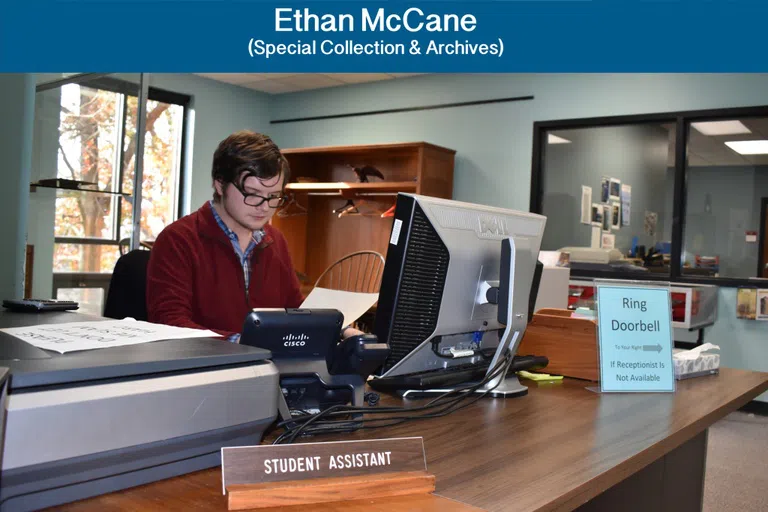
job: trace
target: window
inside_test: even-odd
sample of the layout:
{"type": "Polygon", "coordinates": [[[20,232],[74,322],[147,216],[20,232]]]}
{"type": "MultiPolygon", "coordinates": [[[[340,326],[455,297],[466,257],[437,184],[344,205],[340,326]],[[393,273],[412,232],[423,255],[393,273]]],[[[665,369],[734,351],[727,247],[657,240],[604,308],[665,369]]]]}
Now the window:
{"type": "Polygon", "coordinates": [[[682,259],[682,274],[745,279],[766,276],[765,262],[760,258],[768,245],[765,240],[763,203],[768,202],[768,118],[760,117],[694,122],[690,123],[687,151],[686,180],[686,203],[682,259]]]}
{"type": "Polygon", "coordinates": [[[674,183],[675,123],[669,122],[551,130],[544,130],[541,211],[548,219],[541,250],[557,250],[576,247],[613,249],[625,255],[625,259],[611,261],[606,264],[595,263],[591,256],[571,251],[571,267],[575,270],[597,270],[670,275],[669,265],[672,210],[672,190],[674,183]]]}
{"type": "Polygon", "coordinates": [[[572,251],[571,274],[577,277],[665,280],[733,286],[755,285],[755,279],[768,277],[768,107],[542,122],[534,123],[534,153],[532,173],[531,210],[549,217],[541,250],[558,250],[565,247],[584,249],[572,251]],[[607,261],[590,261],[590,257],[600,253],[607,261]]]}
{"type": "MultiPolygon", "coordinates": [[[[137,90],[129,84],[109,79],[101,79],[99,83],[69,84],[62,87],[57,170],[58,177],[83,182],[82,186],[99,192],[61,191],[56,199],[55,241],[53,267],[55,273],[69,272],[82,273],[111,273],[118,257],[128,246],[132,231],[132,203],[136,144],[137,90]]],[[[141,210],[141,241],[152,241],[166,225],[174,221],[178,214],[182,164],[181,160],[185,110],[188,98],[150,89],[147,106],[141,210]]]]}

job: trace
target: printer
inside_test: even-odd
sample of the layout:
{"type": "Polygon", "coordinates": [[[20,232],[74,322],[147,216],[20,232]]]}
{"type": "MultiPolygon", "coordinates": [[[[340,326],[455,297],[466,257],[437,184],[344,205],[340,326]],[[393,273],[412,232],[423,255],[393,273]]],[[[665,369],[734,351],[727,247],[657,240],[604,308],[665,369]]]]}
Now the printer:
{"type": "MultiPolygon", "coordinates": [[[[279,374],[268,350],[209,338],[180,339],[62,354],[42,350],[0,331],[0,366],[9,368],[0,477],[0,511],[34,510],[54,506],[219,465],[221,447],[258,444],[278,413],[279,374]]],[[[102,319],[69,312],[24,313],[0,312],[0,328],[102,319]]]]}

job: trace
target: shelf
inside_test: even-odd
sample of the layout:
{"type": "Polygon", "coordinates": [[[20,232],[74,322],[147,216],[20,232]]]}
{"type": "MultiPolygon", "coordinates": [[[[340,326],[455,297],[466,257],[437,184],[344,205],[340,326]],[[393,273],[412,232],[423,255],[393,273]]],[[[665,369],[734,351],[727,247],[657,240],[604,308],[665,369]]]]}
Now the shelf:
{"type": "Polygon", "coordinates": [[[119,195],[125,198],[129,198],[132,196],[129,194],[112,191],[94,189],[78,188],[64,187],[47,185],[43,184],[31,183],[30,186],[30,191],[34,192],[36,188],[47,188],[67,191],[74,192],[86,192],[102,194],[115,195],[119,195]]]}
{"type": "Polygon", "coordinates": [[[339,218],[336,212],[346,201],[378,203],[378,209],[387,210],[396,202],[398,193],[420,194],[449,199],[453,193],[454,150],[423,142],[402,142],[398,143],[313,147],[281,149],[289,163],[293,180],[286,185],[285,190],[306,211],[294,216],[286,209],[286,216],[275,215],[271,222],[284,234],[294,268],[306,276],[309,283],[313,283],[330,265],[353,252],[372,250],[384,255],[388,250],[394,218],[377,215],[350,215],[339,218]],[[384,179],[374,176],[369,176],[369,182],[361,183],[353,168],[374,167],[384,175],[384,179]]]}
{"type": "Polygon", "coordinates": [[[375,152],[414,151],[424,148],[428,148],[453,155],[456,151],[448,148],[425,142],[405,142],[403,143],[394,143],[363,145],[335,146],[323,146],[283,149],[281,152],[286,155],[308,155],[339,154],[363,154],[375,152]]]}
{"type": "Polygon", "coordinates": [[[346,195],[375,194],[384,193],[395,194],[398,192],[415,192],[417,188],[417,183],[413,181],[404,181],[400,182],[374,182],[366,183],[344,182],[313,182],[291,183],[285,186],[286,190],[295,192],[320,193],[324,195],[346,195]]]}

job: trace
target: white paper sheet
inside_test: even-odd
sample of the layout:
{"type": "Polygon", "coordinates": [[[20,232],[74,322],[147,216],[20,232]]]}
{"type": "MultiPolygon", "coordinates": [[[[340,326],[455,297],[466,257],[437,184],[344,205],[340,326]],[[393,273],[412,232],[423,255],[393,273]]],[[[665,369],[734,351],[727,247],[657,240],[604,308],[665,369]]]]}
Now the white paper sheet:
{"type": "Polygon", "coordinates": [[[673,359],[688,360],[694,360],[698,358],[703,352],[711,350],[720,350],[720,347],[711,343],[706,343],[695,348],[690,350],[686,350],[673,354],[673,359]]]}
{"type": "Polygon", "coordinates": [[[591,239],[590,248],[600,248],[601,244],[601,240],[602,234],[601,227],[597,226],[593,226],[591,233],[591,239]]]}
{"type": "Polygon", "coordinates": [[[344,315],[344,327],[357,320],[377,302],[379,293],[364,293],[333,290],[320,287],[315,287],[306,298],[300,307],[303,309],[337,309],[344,315]]]}
{"type": "Polygon", "coordinates": [[[605,249],[611,249],[615,248],[615,234],[603,233],[601,239],[601,247],[605,249]]]}
{"type": "Polygon", "coordinates": [[[591,220],[592,192],[592,187],[582,185],[581,208],[581,218],[580,220],[582,224],[591,224],[592,218],[591,220]]]}
{"type": "Polygon", "coordinates": [[[538,260],[546,267],[557,267],[560,259],[561,253],[560,251],[539,251],[538,260]]]}
{"type": "Polygon", "coordinates": [[[1,329],[0,330],[42,349],[54,351],[63,354],[69,352],[139,344],[163,340],[206,337],[221,337],[216,333],[211,331],[168,326],[130,319],[76,322],[1,329]]]}

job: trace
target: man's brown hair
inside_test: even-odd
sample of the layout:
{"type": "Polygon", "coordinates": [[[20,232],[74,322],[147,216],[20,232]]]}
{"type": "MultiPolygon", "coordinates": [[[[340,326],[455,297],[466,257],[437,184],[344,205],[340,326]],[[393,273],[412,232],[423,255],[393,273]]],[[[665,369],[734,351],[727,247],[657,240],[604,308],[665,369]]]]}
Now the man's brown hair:
{"type": "MultiPolygon", "coordinates": [[[[276,145],[269,136],[255,132],[243,130],[232,134],[222,141],[214,153],[212,169],[212,178],[214,182],[219,181],[225,186],[232,182],[239,190],[243,191],[243,183],[248,177],[253,176],[263,181],[284,176],[283,184],[287,184],[290,178],[290,169],[289,164],[276,145]]],[[[214,200],[218,201],[220,197],[214,187],[214,200]]]]}

